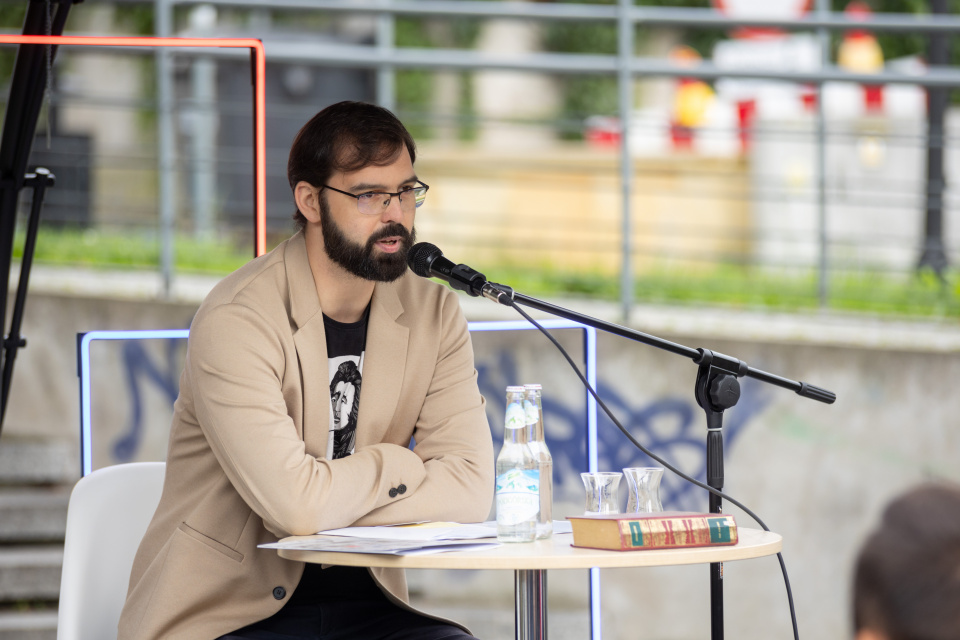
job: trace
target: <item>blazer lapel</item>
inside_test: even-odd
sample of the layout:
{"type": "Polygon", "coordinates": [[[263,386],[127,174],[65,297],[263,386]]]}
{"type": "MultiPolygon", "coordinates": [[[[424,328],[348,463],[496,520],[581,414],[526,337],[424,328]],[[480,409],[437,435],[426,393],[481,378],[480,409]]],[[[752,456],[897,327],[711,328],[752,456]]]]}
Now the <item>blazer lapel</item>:
{"type": "Polygon", "coordinates": [[[384,437],[392,421],[400,396],[404,375],[409,335],[409,329],[396,321],[404,311],[394,285],[378,283],[375,288],[371,305],[364,357],[357,432],[357,448],[384,441],[384,437]]]}
{"type": "Polygon", "coordinates": [[[295,326],[294,341],[299,362],[299,370],[302,382],[301,390],[303,405],[300,432],[307,453],[318,458],[325,458],[328,438],[330,407],[327,354],[323,319],[312,273],[307,256],[304,237],[301,231],[290,240],[285,257],[285,265],[290,297],[290,314],[295,326]]]}

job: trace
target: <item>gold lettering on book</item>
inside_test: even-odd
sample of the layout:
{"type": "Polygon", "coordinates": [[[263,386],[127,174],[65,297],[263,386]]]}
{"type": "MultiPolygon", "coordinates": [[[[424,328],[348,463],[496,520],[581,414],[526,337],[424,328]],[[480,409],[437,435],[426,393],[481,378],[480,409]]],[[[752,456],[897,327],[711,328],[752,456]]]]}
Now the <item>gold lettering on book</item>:
{"type": "Polygon", "coordinates": [[[669,520],[665,520],[663,523],[665,530],[665,537],[664,544],[666,545],[673,546],[677,544],[675,534],[673,530],[673,521],[669,520]]]}
{"type": "Polygon", "coordinates": [[[685,532],[685,536],[686,540],[685,544],[693,544],[697,541],[694,533],[693,520],[684,518],[682,522],[685,532]]]}

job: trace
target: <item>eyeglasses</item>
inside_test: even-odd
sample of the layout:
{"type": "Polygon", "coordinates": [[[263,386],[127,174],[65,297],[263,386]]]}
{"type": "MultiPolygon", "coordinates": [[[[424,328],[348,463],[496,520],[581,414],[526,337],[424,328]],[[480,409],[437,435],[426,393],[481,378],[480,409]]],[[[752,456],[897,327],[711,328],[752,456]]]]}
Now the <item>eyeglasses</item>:
{"type": "Polygon", "coordinates": [[[325,188],[356,199],[359,212],[365,215],[381,215],[389,206],[394,196],[398,197],[401,209],[408,212],[420,207],[424,202],[429,186],[420,181],[416,181],[418,186],[406,188],[394,193],[388,192],[368,192],[357,195],[323,184],[321,189],[325,188]]]}

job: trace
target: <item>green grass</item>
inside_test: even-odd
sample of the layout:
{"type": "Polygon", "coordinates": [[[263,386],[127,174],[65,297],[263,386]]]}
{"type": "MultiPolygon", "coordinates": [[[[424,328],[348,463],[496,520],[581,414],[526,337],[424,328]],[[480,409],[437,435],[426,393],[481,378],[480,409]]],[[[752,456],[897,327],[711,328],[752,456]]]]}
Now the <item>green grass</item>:
{"type": "MultiPolygon", "coordinates": [[[[778,273],[757,268],[721,266],[711,271],[698,273],[666,272],[638,276],[636,283],[636,298],[654,303],[681,304],[715,304],[740,308],[759,308],[792,311],[814,310],[820,307],[819,282],[816,272],[796,273],[778,273]]],[[[831,274],[826,284],[829,309],[845,311],[910,316],[960,317],[960,281],[956,272],[950,272],[942,282],[931,273],[906,275],[878,272],[840,272],[831,274]]]]}
{"type": "MultiPolygon", "coordinates": [[[[709,271],[662,270],[635,275],[634,299],[637,303],[679,305],[706,305],[748,309],[765,309],[789,312],[820,309],[819,283],[815,273],[793,274],[776,273],[761,269],[721,265],[709,271]]],[[[828,308],[833,310],[899,316],[960,317],[960,273],[950,272],[943,283],[930,273],[910,275],[862,272],[834,274],[827,281],[828,308]]],[[[530,295],[581,295],[610,300],[619,300],[619,277],[537,270],[539,275],[531,275],[530,270],[510,269],[490,269],[485,272],[491,280],[508,283],[516,289],[530,295]]]]}
{"type": "MultiPolygon", "coordinates": [[[[690,270],[661,268],[636,274],[634,301],[643,304],[710,305],[747,309],[767,309],[790,312],[819,309],[818,280],[815,272],[782,271],[730,265],[719,265],[712,269],[690,270]]],[[[928,272],[910,275],[875,272],[837,272],[828,281],[828,307],[833,310],[868,313],[876,315],[960,318],[960,272],[951,270],[943,282],[928,272]]],[[[149,270],[159,268],[160,245],[158,234],[43,228],[38,239],[35,261],[39,264],[149,270]]],[[[546,266],[536,268],[506,265],[483,270],[491,280],[509,284],[519,291],[535,297],[580,296],[608,300],[619,300],[619,276],[592,272],[567,272],[546,266]]],[[[178,235],[175,242],[175,268],[177,272],[225,275],[248,261],[251,255],[249,243],[224,240],[199,241],[188,235],[178,235]]],[[[15,258],[22,254],[23,234],[15,239],[15,258]]]]}
{"type": "MultiPolygon", "coordinates": [[[[680,269],[658,269],[636,274],[634,281],[634,301],[643,304],[693,305],[721,306],[744,309],[764,309],[788,312],[820,309],[819,280],[814,270],[801,272],[728,265],[719,265],[711,269],[688,270],[680,269]]],[[[917,274],[899,274],[879,272],[841,272],[832,274],[827,283],[828,308],[833,310],[895,316],[915,316],[960,318],[960,273],[953,269],[942,281],[929,272],[917,274]]],[[[619,276],[565,272],[546,267],[535,269],[516,267],[502,267],[483,270],[490,280],[509,284],[517,290],[533,296],[570,295],[616,300],[620,297],[619,276]]]]}
{"type": "MultiPolygon", "coordinates": [[[[34,259],[36,264],[108,268],[156,269],[160,263],[160,239],[158,234],[142,232],[137,233],[88,230],[43,228],[38,235],[34,259]]],[[[239,246],[233,242],[220,240],[200,241],[189,235],[176,236],[174,243],[176,270],[191,273],[227,274],[247,262],[252,257],[252,248],[239,246]]],[[[24,240],[23,234],[19,233],[15,239],[14,257],[19,259],[22,255],[24,240]]]]}

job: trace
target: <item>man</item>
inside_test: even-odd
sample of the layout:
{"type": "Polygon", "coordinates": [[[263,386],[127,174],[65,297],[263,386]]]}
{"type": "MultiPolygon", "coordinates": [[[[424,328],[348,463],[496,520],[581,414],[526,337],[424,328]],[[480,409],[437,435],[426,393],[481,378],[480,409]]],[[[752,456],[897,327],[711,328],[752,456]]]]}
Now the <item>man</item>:
{"type": "Polygon", "coordinates": [[[414,240],[414,216],[428,189],[414,173],[415,146],[407,130],[389,111],[365,103],[339,103],[321,111],[298,133],[289,155],[288,176],[297,206],[298,232],[271,252],[249,263],[213,288],[194,318],[171,431],[165,483],[160,503],[138,551],[119,628],[119,638],[271,638],[471,638],[456,625],[419,614],[409,606],[403,571],[320,566],[288,561],[257,544],[338,527],[430,520],[471,522],[485,519],[492,501],[493,460],[491,436],[478,389],[469,334],[456,297],[448,288],[407,273],[405,256],[414,240]]]}
{"type": "Polygon", "coordinates": [[[854,628],[856,640],[955,640],[960,637],[960,487],[954,484],[929,483],[918,486],[895,499],[886,507],[880,524],[864,543],[856,563],[853,588],[854,628]]]}

